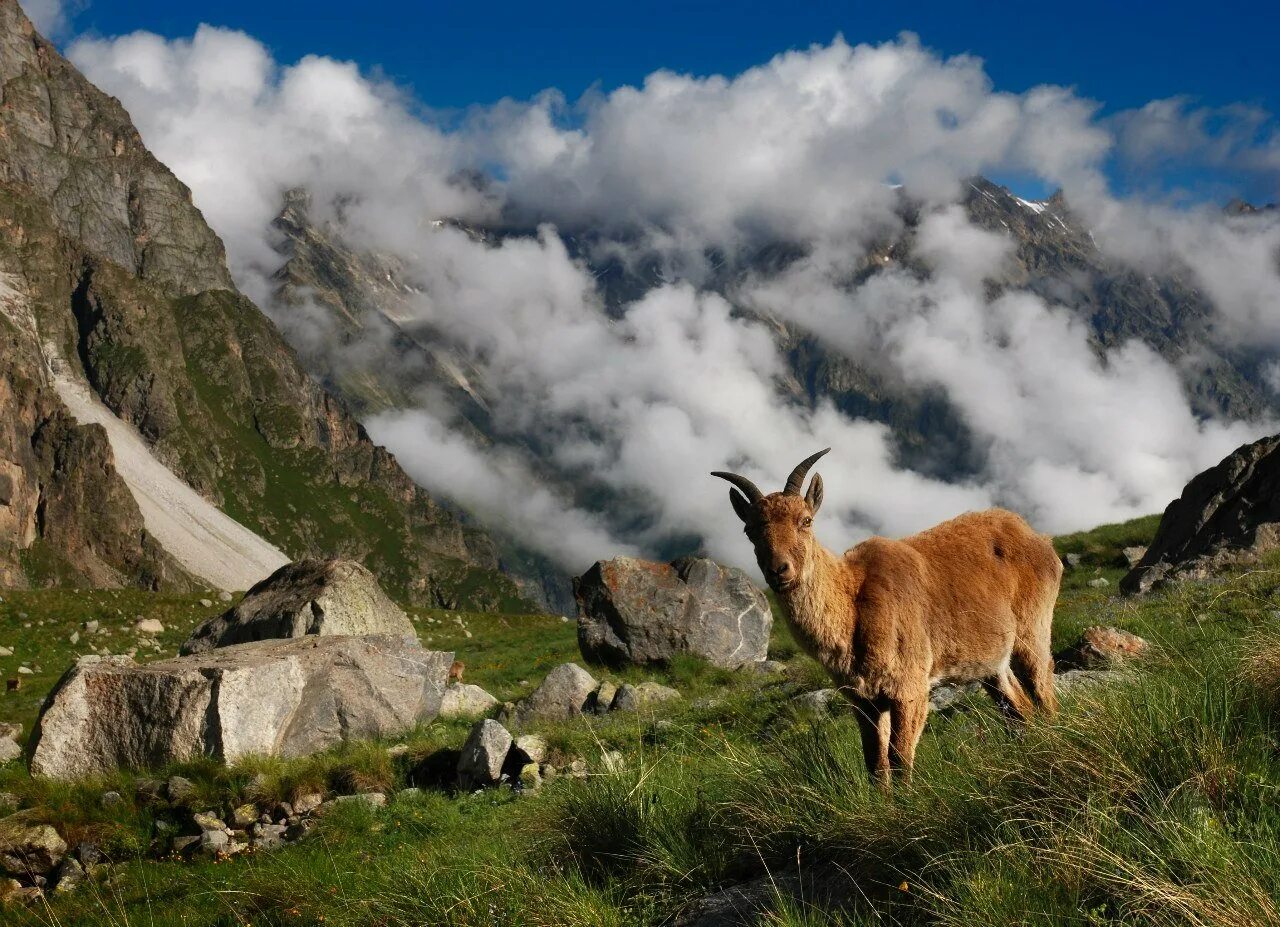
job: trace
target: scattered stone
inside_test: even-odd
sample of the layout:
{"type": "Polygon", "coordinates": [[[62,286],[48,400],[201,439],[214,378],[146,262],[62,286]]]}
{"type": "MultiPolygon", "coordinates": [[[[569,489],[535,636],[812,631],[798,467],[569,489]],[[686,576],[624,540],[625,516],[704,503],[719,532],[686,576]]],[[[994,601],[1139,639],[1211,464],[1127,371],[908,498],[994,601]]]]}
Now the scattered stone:
{"type": "Polygon", "coordinates": [[[99,622],[96,618],[82,623],[82,628],[86,633],[91,634],[96,633],[99,629],[99,622]]]}
{"type": "Polygon", "coordinates": [[[614,711],[636,711],[652,708],[663,703],[680,699],[681,695],[677,690],[652,681],[645,681],[637,685],[625,684],[618,689],[611,706],[614,711]]]}
{"type": "Polygon", "coordinates": [[[1147,551],[1146,546],[1130,546],[1122,549],[1122,556],[1124,557],[1126,565],[1131,569],[1137,565],[1145,555],[1147,551]]]}
{"type": "Polygon", "coordinates": [[[535,691],[516,707],[516,719],[519,724],[531,719],[564,720],[578,716],[589,707],[591,698],[599,684],[590,674],[575,663],[565,663],[552,670],[535,691]]]}
{"type": "Polygon", "coordinates": [[[218,594],[218,600],[224,602],[228,602],[232,601],[233,597],[231,593],[227,591],[223,591],[218,594]]]}
{"type": "Polygon", "coordinates": [[[133,629],[136,634],[153,635],[164,633],[164,625],[158,619],[148,618],[136,622],[133,629]]]}
{"type": "Polygon", "coordinates": [[[8,657],[14,654],[13,648],[0,646],[0,657],[8,657]]]}
{"type": "Polygon", "coordinates": [[[264,824],[260,823],[254,826],[252,845],[255,849],[267,850],[279,846],[284,842],[287,826],[278,824],[264,824]]]}
{"type": "Polygon", "coordinates": [[[181,776],[175,775],[169,778],[165,785],[165,792],[169,801],[176,805],[183,805],[194,795],[196,788],[193,782],[181,776]]]}
{"type": "Polygon", "coordinates": [[[248,828],[257,821],[259,816],[257,808],[254,804],[248,803],[240,806],[234,809],[229,822],[233,827],[240,828],[248,828]]]}
{"type": "Polygon", "coordinates": [[[68,640],[70,644],[74,646],[78,643],[80,639],[80,635],[78,631],[73,631],[68,640]]]}
{"type": "Polygon", "coordinates": [[[196,850],[201,845],[201,836],[179,835],[172,838],[170,845],[171,852],[178,855],[186,855],[196,850]]]}
{"type": "Polygon", "coordinates": [[[68,849],[67,845],[54,828],[47,824],[31,824],[26,818],[28,811],[0,820],[0,869],[14,876],[48,875],[66,855],[68,849]]]}
{"type": "Polygon", "coordinates": [[[825,688],[801,694],[792,698],[789,702],[802,714],[817,716],[822,716],[830,713],[833,701],[839,696],[835,688],[825,688]]]}
{"type": "Polygon", "coordinates": [[[548,753],[548,745],[544,739],[538,735],[526,734],[516,738],[514,742],[514,749],[518,751],[523,761],[541,764],[546,760],[548,753]]]}
{"type": "Polygon", "coordinates": [[[1079,568],[1083,562],[1083,558],[1082,554],[1073,552],[1062,555],[1061,559],[1065,568],[1071,570],[1079,568]]]}
{"type": "Polygon", "coordinates": [[[1093,626],[1085,630],[1079,640],[1055,655],[1055,664],[1061,669],[1103,669],[1121,665],[1148,655],[1151,646],[1145,639],[1125,631],[1113,627],[1093,626]]]}
{"type": "Polygon", "coordinates": [[[79,861],[72,857],[66,857],[59,868],[54,890],[57,893],[66,893],[74,891],[84,880],[86,876],[86,871],[79,861]]]}
{"type": "Polygon", "coordinates": [[[311,637],[301,639],[260,641],[142,665],[121,657],[79,663],[65,674],[46,701],[32,736],[30,768],[34,775],[61,778],[106,773],[118,767],[149,768],[204,755],[230,762],[250,754],[300,756],[328,748],[347,738],[370,738],[396,734],[437,716],[452,654],[426,650],[400,637],[311,637]]]}
{"type": "Polygon", "coordinates": [[[6,738],[0,738],[0,765],[8,763],[22,756],[22,748],[16,741],[6,738]]]}
{"type": "Polygon", "coordinates": [[[440,711],[440,718],[463,718],[476,717],[486,714],[500,703],[497,699],[478,685],[458,683],[453,683],[445,689],[440,711]]]}
{"type": "Polygon", "coordinates": [[[304,816],[310,814],[323,803],[324,799],[322,795],[317,793],[308,793],[296,798],[292,804],[292,809],[293,813],[300,816],[304,816]]]}
{"type": "Polygon", "coordinates": [[[231,855],[232,840],[230,834],[223,829],[202,830],[199,840],[199,849],[201,853],[214,857],[231,855]]]}
{"type": "Polygon", "coordinates": [[[499,723],[491,719],[486,719],[476,723],[461,751],[457,769],[458,784],[461,788],[468,789],[495,784],[501,779],[503,766],[513,741],[509,732],[499,723]]]}
{"type": "Polygon", "coordinates": [[[205,812],[197,812],[192,815],[192,820],[196,827],[202,831],[221,830],[226,831],[228,828],[225,822],[217,815],[209,810],[205,812]]]}
{"type": "Polygon", "coordinates": [[[742,665],[741,670],[745,673],[756,676],[769,677],[779,675],[786,671],[786,663],[770,659],[766,659],[742,665]]]}
{"type": "Polygon", "coordinates": [[[315,824],[314,820],[310,818],[306,818],[298,821],[290,823],[285,832],[285,839],[289,841],[295,841],[304,838],[314,828],[315,824]]]}
{"type": "Polygon", "coordinates": [[[625,758],[621,751],[615,750],[606,750],[602,752],[602,764],[608,773],[617,773],[622,771],[625,766],[625,758]]]}
{"type": "Polygon", "coordinates": [[[382,807],[386,805],[387,799],[385,794],[380,792],[366,792],[349,795],[338,796],[325,802],[318,806],[314,813],[321,817],[338,807],[343,806],[363,805],[372,808],[382,807]]]}
{"type": "Polygon", "coordinates": [[[285,565],[249,590],[236,606],[199,624],[180,650],[186,655],[246,642],[317,635],[387,636],[417,639],[407,615],[385,595],[370,570],[351,560],[304,559],[285,565]]]}
{"type": "Polygon", "coordinates": [[[208,608],[212,607],[213,603],[210,599],[200,599],[199,602],[200,606],[204,608],[208,608]]]}
{"type": "Polygon", "coordinates": [[[930,693],[930,710],[936,712],[947,713],[956,709],[960,701],[965,697],[982,690],[982,685],[978,682],[966,682],[964,683],[944,683],[934,686],[930,693]]]}
{"type": "Polygon", "coordinates": [[[1110,586],[1110,581],[1105,577],[1098,577],[1091,579],[1087,582],[1087,586],[1091,588],[1104,588],[1110,586]]]}
{"type": "Polygon", "coordinates": [[[618,690],[617,684],[606,680],[601,682],[589,700],[589,706],[595,714],[606,714],[612,707],[614,698],[618,690]]]}
{"type": "Polygon", "coordinates": [[[110,807],[122,804],[124,799],[122,795],[117,791],[110,790],[103,793],[100,798],[101,804],[105,807],[110,807]]]}
{"type": "Polygon", "coordinates": [[[539,765],[533,762],[529,762],[521,766],[518,776],[518,782],[523,790],[533,792],[537,791],[540,787],[542,782],[539,765]]]}
{"type": "Polygon", "coordinates": [[[31,675],[34,671],[29,666],[25,665],[21,665],[17,668],[17,672],[21,675],[31,675]]]}
{"type": "Polygon", "coordinates": [[[542,781],[548,781],[557,777],[560,773],[552,764],[543,762],[539,767],[540,774],[542,781]]]}
{"type": "Polygon", "coordinates": [[[23,889],[22,884],[15,879],[8,877],[0,878],[0,904],[8,903],[12,899],[23,889]]]}
{"type": "Polygon", "coordinates": [[[1126,678],[1127,674],[1116,670],[1094,670],[1074,669],[1055,675],[1055,687],[1059,693],[1091,688],[1126,678]]]}
{"type": "Polygon", "coordinates": [[[573,778],[584,779],[588,777],[588,766],[585,759],[579,757],[572,760],[565,769],[566,774],[573,778]]]}
{"type": "Polygon", "coordinates": [[[660,664],[681,653],[695,654],[718,666],[732,668],[765,659],[773,617],[766,598],[743,571],[703,558],[684,558],[665,564],[624,557],[597,563],[573,584],[579,608],[578,635],[580,648],[586,660],[610,663],[660,664]]]}

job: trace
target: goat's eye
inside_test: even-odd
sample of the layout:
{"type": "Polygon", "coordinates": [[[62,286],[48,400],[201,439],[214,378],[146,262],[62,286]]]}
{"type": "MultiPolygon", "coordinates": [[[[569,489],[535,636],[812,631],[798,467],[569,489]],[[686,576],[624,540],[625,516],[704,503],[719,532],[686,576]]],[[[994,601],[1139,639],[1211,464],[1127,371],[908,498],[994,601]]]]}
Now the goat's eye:
{"type": "Polygon", "coordinates": [[[801,524],[802,528],[808,528],[812,526],[813,521],[812,517],[807,516],[802,519],[801,524]]]}

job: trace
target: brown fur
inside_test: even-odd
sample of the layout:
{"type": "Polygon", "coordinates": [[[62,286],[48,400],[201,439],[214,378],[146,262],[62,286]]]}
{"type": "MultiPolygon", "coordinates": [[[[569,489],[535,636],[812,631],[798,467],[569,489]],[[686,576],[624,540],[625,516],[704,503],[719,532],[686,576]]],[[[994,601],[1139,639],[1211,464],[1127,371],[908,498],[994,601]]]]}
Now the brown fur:
{"type": "Polygon", "coordinates": [[[465,670],[465,663],[461,661],[455,660],[451,665],[449,670],[447,682],[452,683],[456,682],[461,683],[463,679],[463,675],[465,670]]]}
{"type": "Polygon", "coordinates": [[[856,708],[871,776],[887,784],[892,768],[909,773],[928,712],[931,684],[941,681],[981,681],[999,704],[1020,720],[1037,707],[1049,713],[1056,711],[1050,638],[1052,618],[1063,566],[1047,537],[1037,534],[1019,515],[1000,509],[965,514],[901,541],[872,537],[837,557],[814,538],[811,524],[822,498],[821,478],[815,475],[806,497],[775,492],[752,506],[738,494],[733,500],[764,572],[799,643],[829,671],[856,708]]]}

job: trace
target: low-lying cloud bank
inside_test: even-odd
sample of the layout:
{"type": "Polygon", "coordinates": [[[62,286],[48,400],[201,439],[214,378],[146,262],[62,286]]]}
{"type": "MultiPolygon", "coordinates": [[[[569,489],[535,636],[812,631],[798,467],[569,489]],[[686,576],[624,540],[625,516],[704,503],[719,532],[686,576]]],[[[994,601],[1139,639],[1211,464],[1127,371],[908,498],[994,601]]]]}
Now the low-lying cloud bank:
{"type": "Polygon", "coordinates": [[[123,100],[152,150],[192,187],[195,200],[226,243],[236,281],[270,312],[279,260],[270,226],[286,189],[306,186],[323,215],[340,219],[349,243],[398,254],[413,285],[407,311],[445,336],[486,383],[499,445],[480,449],[434,403],[386,414],[367,424],[424,485],[465,505],[575,570],[612,553],[653,551],[671,537],[702,536],[711,554],[740,563],[750,558],[723,490],[706,472],[727,466],[775,488],[798,458],[830,444],[823,537],[840,546],[870,532],[905,533],[971,508],[998,503],[1017,507],[1044,530],[1061,531],[1158,510],[1198,471],[1271,423],[1196,420],[1170,363],[1136,342],[1099,354],[1072,313],[1025,291],[990,295],[984,283],[1009,258],[1008,238],[974,227],[956,205],[973,174],[1020,175],[1059,185],[1102,249],[1146,271],[1182,267],[1216,305],[1219,337],[1280,355],[1280,221],[1274,213],[1226,216],[1216,207],[1116,199],[1103,170],[1118,159],[1131,169],[1223,163],[1280,179],[1280,143],[1269,118],[1253,113],[1250,132],[1172,100],[1102,120],[1096,105],[1059,86],[1013,94],[996,91],[976,57],[940,58],[910,36],[877,46],[829,44],[786,53],[734,77],[654,73],[642,84],[570,103],[555,92],[477,109],[447,127],[351,64],[313,56],[283,67],[249,35],[205,26],[187,41],[142,34],[74,42],[68,55],[92,80],[123,100]],[[874,357],[907,384],[944,389],[986,457],[979,477],[954,485],[898,467],[884,426],[848,418],[827,405],[799,409],[776,388],[785,366],[768,326],[735,313],[729,302],[799,325],[851,357],[874,357]],[[658,259],[662,275],[650,291],[610,314],[587,264],[571,255],[558,233],[603,233],[623,260],[658,259]],[[914,255],[932,271],[926,279],[889,266],[854,287],[850,272],[869,247],[901,230],[899,184],[922,204],[914,255]],[[547,467],[588,475],[648,513],[625,529],[548,491],[538,474],[547,467]],[[776,240],[802,245],[808,256],[779,273],[747,279],[727,294],[705,288],[716,261],[776,240]],[[537,235],[486,243],[432,219],[541,227],[537,235]],[[540,461],[525,451],[529,434],[539,435],[540,461]]]}

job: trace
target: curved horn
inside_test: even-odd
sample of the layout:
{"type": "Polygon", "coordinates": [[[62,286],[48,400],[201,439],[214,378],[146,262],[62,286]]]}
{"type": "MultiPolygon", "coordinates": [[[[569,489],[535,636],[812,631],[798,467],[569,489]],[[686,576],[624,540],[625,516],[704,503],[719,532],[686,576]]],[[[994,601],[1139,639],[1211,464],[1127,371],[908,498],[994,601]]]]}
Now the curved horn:
{"type": "Polygon", "coordinates": [[[743,492],[750,503],[755,504],[762,500],[764,495],[754,483],[745,477],[731,472],[715,471],[711,475],[728,481],[743,492]]]}
{"type": "Polygon", "coordinates": [[[812,465],[832,449],[827,448],[810,456],[797,465],[788,478],[783,493],[787,495],[799,496],[805,479],[812,465]]]}

